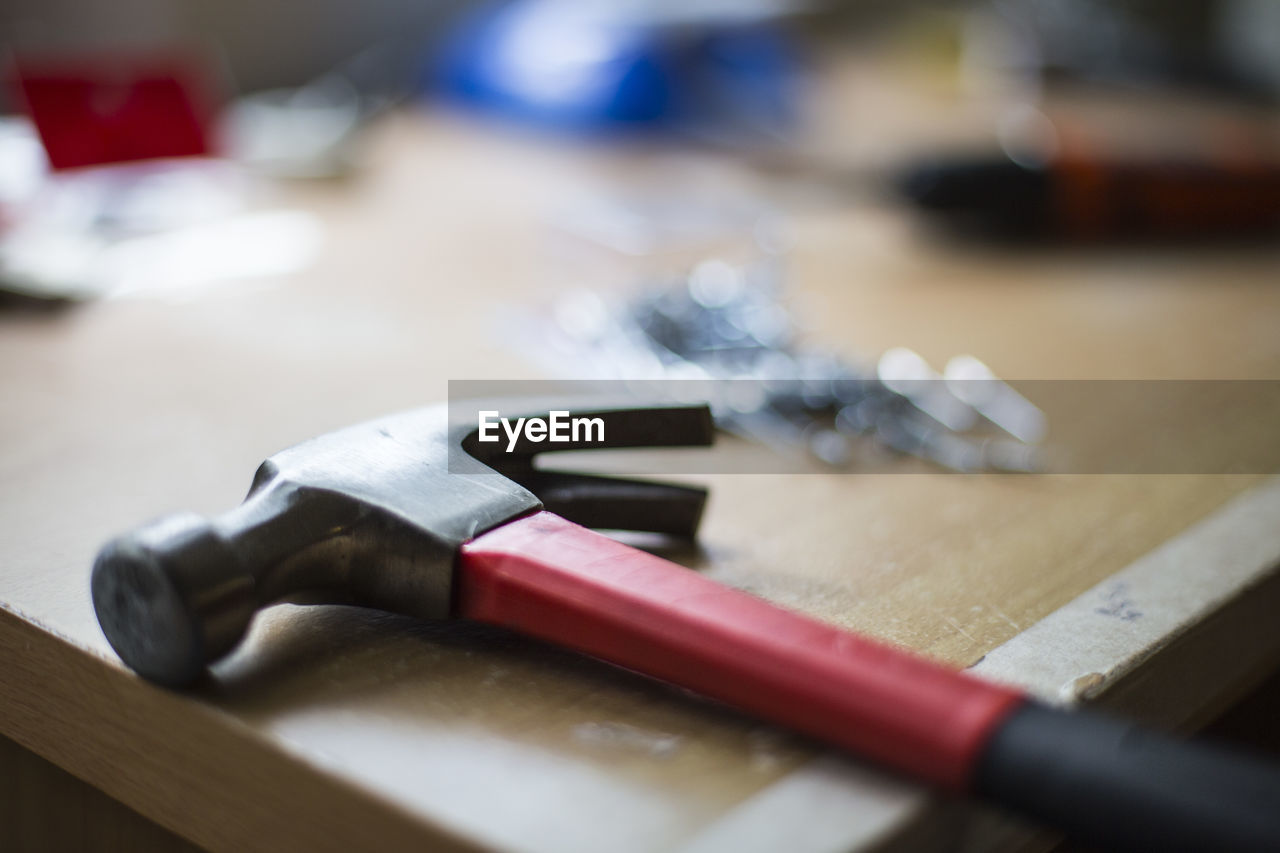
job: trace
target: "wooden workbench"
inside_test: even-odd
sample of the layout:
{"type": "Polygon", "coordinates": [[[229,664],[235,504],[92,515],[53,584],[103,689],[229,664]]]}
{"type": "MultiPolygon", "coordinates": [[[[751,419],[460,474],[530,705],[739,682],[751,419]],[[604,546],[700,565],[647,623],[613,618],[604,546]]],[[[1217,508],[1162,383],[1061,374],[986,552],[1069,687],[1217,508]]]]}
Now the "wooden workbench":
{"type": "MultiPolygon", "coordinates": [[[[385,119],[371,134],[368,172],[346,183],[288,190],[284,201],[316,212],[328,230],[322,255],[311,269],[283,280],[224,288],[174,301],[118,301],[0,315],[0,733],[185,838],[214,850],[498,848],[535,851],[693,849],[829,850],[895,842],[918,849],[972,834],[972,811],[729,711],[589,660],[466,624],[435,625],[348,608],[277,607],[259,618],[246,645],[190,694],[156,689],[124,670],[99,632],[88,596],[93,553],[109,536],[170,510],[215,513],[238,503],[258,462],[279,448],[340,425],[445,398],[447,379],[532,377],[538,373],[502,340],[503,308],[534,305],[569,287],[547,251],[546,214],[565,186],[607,188],[619,174],[743,176],[710,156],[563,148],[537,140],[501,139],[457,119],[408,113],[385,119]]],[[[715,578],[832,621],[1069,701],[1107,696],[1162,724],[1195,725],[1240,695],[1280,661],[1280,636],[1265,620],[1280,599],[1277,487],[1260,475],[1007,477],[910,474],[708,477],[713,493],[698,553],[674,555],[715,578]],[[1088,627],[1109,607],[1163,614],[1150,629],[1088,627]],[[1103,650],[1089,646],[1095,631],[1118,631],[1103,650]]],[[[1267,251],[1001,255],[932,242],[895,208],[825,201],[793,211],[790,286],[813,320],[812,340],[856,355],[906,344],[936,363],[971,352],[1008,378],[1274,378],[1280,375],[1280,255],[1267,251]]]]}

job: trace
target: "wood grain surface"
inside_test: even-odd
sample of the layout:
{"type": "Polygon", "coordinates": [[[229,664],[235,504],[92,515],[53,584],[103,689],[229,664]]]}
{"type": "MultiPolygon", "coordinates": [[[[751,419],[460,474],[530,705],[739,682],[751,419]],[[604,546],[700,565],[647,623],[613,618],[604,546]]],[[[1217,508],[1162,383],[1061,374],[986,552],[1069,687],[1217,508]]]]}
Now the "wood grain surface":
{"type": "MultiPolygon", "coordinates": [[[[520,313],[586,281],[557,255],[547,219],[569,188],[680,184],[692,173],[710,189],[770,184],[751,171],[702,155],[560,147],[537,139],[498,138],[457,119],[406,112],[382,121],[370,136],[369,171],[348,182],[291,189],[266,202],[308,208],[325,222],[327,238],[316,265],[287,279],[231,286],[167,301],[118,301],[0,315],[0,731],[188,839],[214,850],[490,847],[526,850],[651,850],[680,846],[814,756],[816,747],[731,712],[601,664],[472,625],[423,623],[355,609],[280,606],[258,618],[248,642],[189,695],[157,690],[125,672],[100,635],[88,597],[88,573],[95,551],[110,535],[170,510],[214,513],[238,503],[259,460],[286,445],[348,423],[444,398],[447,379],[537,377],[536,368],[506,345],[520,313]]],[[[674,558],[769,599],[965,667],[1261,480],[1257,475],[986,477],[920,474],[708,476],[713,493],[698,551],[674,558]]],[[[817,342],[858,356],[906,344],[936,363],[969,352],[1013,378],[1273,378],[1280,375],[1278,257],[1271,251],[997,255],[929,240],[900,210],[848,200],[794,201],[790,188],[790,286],[817,342]]],[[[903,787],[898,803],[922,796],[903,787]]]]}

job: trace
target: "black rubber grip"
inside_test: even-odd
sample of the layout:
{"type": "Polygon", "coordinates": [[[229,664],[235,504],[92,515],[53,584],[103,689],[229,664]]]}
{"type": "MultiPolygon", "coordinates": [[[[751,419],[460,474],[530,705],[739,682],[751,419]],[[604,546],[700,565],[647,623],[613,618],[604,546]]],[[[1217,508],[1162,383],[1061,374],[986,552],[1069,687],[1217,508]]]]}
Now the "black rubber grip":
{"type": "Polygon", "coordinates": [[[1076,840],[1112,850],[1177,851],[1280,850],[1280,768],[1230,750],[1201,743],[1184,742],[1099,713],[1062,711],[1030,703],[1012,714],[987,743],[977,767],[976,785],[979,793],[990,800],[1061,831],[1076,840]]]}

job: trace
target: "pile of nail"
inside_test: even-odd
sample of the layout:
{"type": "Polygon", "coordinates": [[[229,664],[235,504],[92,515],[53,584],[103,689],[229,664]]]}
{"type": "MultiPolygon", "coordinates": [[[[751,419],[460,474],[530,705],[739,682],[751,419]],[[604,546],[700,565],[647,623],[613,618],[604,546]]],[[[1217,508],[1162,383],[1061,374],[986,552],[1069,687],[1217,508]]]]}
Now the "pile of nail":
{"type": "Polygon", "coordinates": [[[916,457],[954,471],[1033,471],[1041,469],[1040,444],[1047,430],[1044,414],[972,355],[956,356],[937,372],[918,354],[904,347],[887,350],[872,364],[859,364],[830,351],[803,346],[795,320],[782,299],[780,274],[770,267],[740,268],[719,260],[706,260],[681,279],[641,288],[637,296],[611,304],[594,292],[575,293],[561,299],[554,309],[550,339],[539,349],[544,361],[563,377],[641,380],[715,380],[698,387],[713,389],[708,395],[719,428],[766,444],[780,453],[801,455],[839,469],[898,454],[916,457]]]}

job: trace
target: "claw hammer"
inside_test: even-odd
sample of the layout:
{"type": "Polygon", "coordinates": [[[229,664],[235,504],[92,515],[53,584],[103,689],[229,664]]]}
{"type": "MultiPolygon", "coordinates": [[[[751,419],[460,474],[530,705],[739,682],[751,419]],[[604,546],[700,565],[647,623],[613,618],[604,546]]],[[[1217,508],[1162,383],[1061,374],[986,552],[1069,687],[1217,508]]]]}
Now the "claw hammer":
{"type": "MultiPolygon", "coordinates": [[[[452,422],[443,404],[347,428],[282,451],[261,464],[245,503],[212,521],[189,513],[163,518],[107,543],[96,559],[90,586],[101,630],[125,663],[145,678],[167,686],[186,686],[241,641],[256,610],[281,601],[357,604],[425,618],[466,618],[515,630],[689,689],[950,791],[983,797],[1086,841],[1107,848],[1157,850],[1280,849],[1280,771],[1247,757],[1206,745],[1184,743],[1099,714],[1054,710],[1009,687],[987,682],[898,648],[808,618],[591,531],[590,527],[694,536],[707,494],[698,488],[549,471],[534,466],[533,457],[547,446],[524,437],[507,447],[479,443],[475,422],[452,422]]],[[[555,445],[555,450],[710,445],[714,426],[705,406],[633,406],[585,412],[603,422],[606,440],[555,445]]]]}

